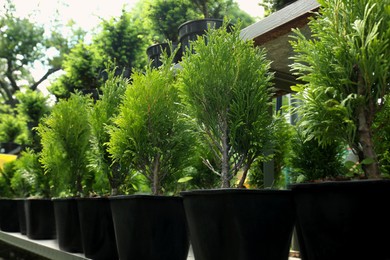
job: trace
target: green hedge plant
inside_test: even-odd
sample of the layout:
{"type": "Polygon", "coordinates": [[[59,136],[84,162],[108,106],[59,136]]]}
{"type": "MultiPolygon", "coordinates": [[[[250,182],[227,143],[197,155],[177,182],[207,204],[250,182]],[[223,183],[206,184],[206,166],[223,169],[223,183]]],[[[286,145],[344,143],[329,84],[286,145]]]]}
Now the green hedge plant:
{"type": "Polygon", "coordinates": [[[91,102],[89,98],[77,93],[71,95],[68,100],[60,100],[53,108],[51,113],[38,127],[38,132],[41,137],[43,146],[40,160],[44,167],[47,176],[51,181],[51,186],[55,196],[85,196],[90,192],[93,178],[88,168],[88,157],[90,150],[90,130],[89,118],[91,102]]]}
{"type": "Polygon", "coordinates": [[[255,48],[252,41],[241,40],[239,27],[235,28],[231,33],[227,32],[226,24],[217,30],[209,30],[207,34],[192,43],[194,53],[187,51],[181,63],[182,69],[179,73],[181,96],[189,117],[194,120],[199,134],[208,147],[213,157],[211,161],[205,158],[203,161],[211,171],[220,176],[221,187],[230,187],[233,179],[239,171],[243,171],[243,183],[252,165],[255,161],[266,157],[264,151],[270,148],[272,134],[271,92],[270,93],[272,75],[269,71],[270,63],[265,57],[265,51],[259,48],[255,48]]]}
{"type": "Polygon", "coordinates": [[[102,94],[99,100],[98,99],[92,109],[90,120],[92,133],[91,137],[92,151],[89,165],[96,173],[96,181],[101,184],[99,185],[102,193],[106,187],[111,187],[110,195],[116,195],[124,192],[124,188],[123,186],[129,169],[123,168],[118,161],[113,160],[108,151],[108,143],[110,139],[109,132],[109,128],[114,125],[114,118],[119,114],[119,106],[125,91],[129,85],[129,80],[119,76],[115,76],[115,70],[108,71],[108,78],[102,87],[102,94]]]}
{"type": "Polygon", "coordinates": [[[153,194],[162,194],[164,190],[164,183],[168,180],[172,181],[179,179],[172,176],[178,176],[186,166],[190,155],[191,135],[187,133],[185,121],[181,120],[182,107],[179,103],[178,91],[175,87],[175,77],[172,62],[173,54],[169,59],[165,54],[164,64],[157,69],[147,67],[145,72],[133,72],[131,85],[126,90],[119,114],[114,121],[115,125],[110,132],[109,151],[115,160],[121,164],[124,169],[131,169],[132,174],[141,173],[147,180],[153,194]]]}
{"type": "Polygon", "coordinates": [[[292,42],[293,49],[297,53],[294,57],[293,72],[305,83],[294,88],[298,92],[296,96],[300,101],[298,111],[300,118],[300,125],[304,130],[306,140],[317,139],[322,146],[337,140],[347,143],[358,157],[366,177],[373,178],[381,177],[380,168],[378,158],[373,139],[373,126],[376,116],[385,106],[387,101],[386,96],[389,92],[390,72],[390,14],[389,1],[375,0],[318,0],[321,5],[320,12],[308,23],[312,33],[311,39],[306,38],[301,32],[297,31],[292,42]]]}

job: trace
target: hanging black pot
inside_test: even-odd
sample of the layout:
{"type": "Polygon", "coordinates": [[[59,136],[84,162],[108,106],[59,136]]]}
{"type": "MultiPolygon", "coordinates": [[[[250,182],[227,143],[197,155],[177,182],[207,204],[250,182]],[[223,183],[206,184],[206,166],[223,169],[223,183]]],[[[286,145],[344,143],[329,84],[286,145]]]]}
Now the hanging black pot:
{"type": "Polygon", "coordinates": [[[166,51],[169,56],[170,54],[170,49],[168,43],[159,43],[161,44],[156,44],[152,45],[147,48],[146,52],[148,56],[149,61],[151,61],[151,65],[153,68],[157,68],[162,65],[162,63],[160,59],[163,51],[166,51]]]}
{"type": "Polygon", "coordinates": [[[55,239],[56,235],[55,220],[53,203],[51,199],[26,199],[25,202],[26,226],[26,234],[28,238],[40,240],[41,239],[55,239]]]}
{"type": "MultiPolygon", "coordinates": [[[[179,26],[178,30],[179,36],[179,41],[181,44],[181,49],[182,53],[184,53],[186,49],[190,47],[190,42],[196,40],[198,36],[201,36],[205,34],[208,29],[217,29],[223,26],[223,19],[219,19],[209,18],[206,19],[192,20],[185,23],[179,26]]],[[[229,23],[227,30],[230,31],[233,25],[229,23]]]]}
{"type": "Polygon", "coordinates": [[[0,199],[0,230],[7,232],[18,232],[20,231],[18,214],[17,204],[17,200],[11,199],[0,199]]]}
{"type": "Polygon", "coordinates": [[[78,253],[83,252],[82,249],[81,236],[79,216],[78,212],[77,201],[73,198],[57,198],[53,199],[56,224],[57,238],[59,246],[61,250],[74,253],[78,253]]]}
{"type": "Polygon", "coordinates": [[[296,184],[291,186],[296,204],[297,220],[297,231],[302,259],[318,260],[359,259],[372,259],[381,260],[390,259],[389,241],[388,237],[390,233],[390,213],[388,209],[390,194],[390,180],[360,180],[358,181],[349,181],[314,183],[296,184]]]}
{"type": "Polygon", "coordinates": [[[186,226],[185,214],[181,197],[152,196],[146,195],[134,195],[132,196],[120,196],[110,198],[119,256],[120,260],[136,259],[159,260],[186,260],[189,248],[189,241],[186,226]]]}
{"type": "Polygon", "coordinates": [[[189,228],[191,242],[196,260],[213,260],[217,259],[230,260],[251,260],[255,259],[274,260],[288,260],[291,239],[294,222],[294,206],[291,191],[285,190],[256,190],[234,189],[216,189],[214,190],[203,190],[182,192],[183,200],[189,228]]]}
{"type": "Polygon", "coordinates": [[[26,221],[25,206],[25,199],[16,199],[18,215],[19,226],[20,232],[21,234],[26,235],[26,221]]]}
{"type": "Polygon", "coordinates": [[[97,197],[99,198],[77,198],[79,216],[81,231],[81,236],[84,254],[88,258],[96,260],[101,259],[118,259],[114,229],[110,205],[108,198],[97,197]]]}
{"type": "MultiPolygon", "coordinates": [[[[162,64],[161,60],[161,55],[163,51],[167,52],[168,55],[171,55],[171,50],[168,43],[158,43],[160,44],[155,44],[148,47],[146,51],[149,61],[151,61],[151,65],[153,68],[157,68],[161,66],[162,64]]],[[[174,56],[173,62],[176,63],[181,60],[182,53],[180,48],[176,53],[175,58],[174,56]]],[[[172,45],[172,49],[175,50],[178,48],[178,43],[173,42],[172,45]]]]}
{"type": "Polygon", "coordinates": [[[18,155],[20,153],[21,149],[21,145],[18,144],[13,142],[5,142],[1,143],[0,144],[0,153],[9,154],[18,155]]]}

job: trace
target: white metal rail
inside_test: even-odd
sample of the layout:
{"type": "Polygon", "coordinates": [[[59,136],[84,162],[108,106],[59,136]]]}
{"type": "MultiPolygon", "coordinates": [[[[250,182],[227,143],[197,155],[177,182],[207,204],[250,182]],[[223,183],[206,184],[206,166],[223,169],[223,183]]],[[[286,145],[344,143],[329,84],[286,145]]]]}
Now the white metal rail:
{"type": "Polygon", "coordinates": [[[59,249],[58,244],[56,240],[32,240],[23,235],[19,233],[12,233],[0,231],[0,240],[12,245],[33,253],[40,255],[49,259],[58,260],[75,260],[88,259],[82,254],[75,254],[66,252],[59,249]]]}

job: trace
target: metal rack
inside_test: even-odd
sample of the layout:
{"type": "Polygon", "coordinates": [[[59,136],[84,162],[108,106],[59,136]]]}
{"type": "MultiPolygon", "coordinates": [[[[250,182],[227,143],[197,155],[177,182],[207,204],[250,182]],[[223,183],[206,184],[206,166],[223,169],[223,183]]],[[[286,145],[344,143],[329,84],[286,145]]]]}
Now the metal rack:
{"type": "Polygon", "coordinates": [[[23,235],[19,233],[12,233],[0,231],[0,240],[12,245],[20,248],[24,250],[29,251],[38,255],[40,255],[49,259],[64,260],[75,260],[88,259],[82,254],[75,254],[66,252],[59,249],[58,244],[56,240],[32,240],[23,235]]]}

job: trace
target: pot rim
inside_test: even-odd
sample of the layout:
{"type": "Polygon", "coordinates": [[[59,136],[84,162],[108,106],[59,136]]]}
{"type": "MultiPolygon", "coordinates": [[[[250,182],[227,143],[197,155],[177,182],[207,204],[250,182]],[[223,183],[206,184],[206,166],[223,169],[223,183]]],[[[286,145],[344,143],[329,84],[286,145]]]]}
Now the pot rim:
{"type": "Polygon", "coordinates": [[[386,185],[390,185],[390,179],[362,179],[364,180],[358,179],[360,180],[353,180],[333,181],[311,182],[292,184],[289,187],[294,191],[295,190],[310,189],[333,188],[337,188],[341,189],[357,187],[370,186],[386,185]]]}
{"type": "Polygon", "coordinates": [[[201,22],[205,23],[212,22],[223,22],[223,19],[215,18],[205,18],[203,19],[196,19],[190,20],[185,22],[180,25],[179,24],[178,30],[180,31],[182,27],[183,27],[189,24],[201,22]]]}
{"type": "Polygon", "coordinates": [[[134,194],[130,195],[122,195],[110,196],[109,199],[112,200],[123,200],[130,199],[134,200],[139,199],[158,200],[181,200],[181,197],[179,196],[168,196],[160,195],[142,194],[134,194]]]}
{"type": "Polygon", "coordinates": [[[196,190],[184,191],[180,193],[182,196],[201,195],[214,195],[235,194],[278,194],[276,193],[283,194],[287,194],[291,192],[291,190],[287,189],[283,190],[271,189],[249,189],[229,188],[222,188],[218,189],[200,189],[196,190]]]}

